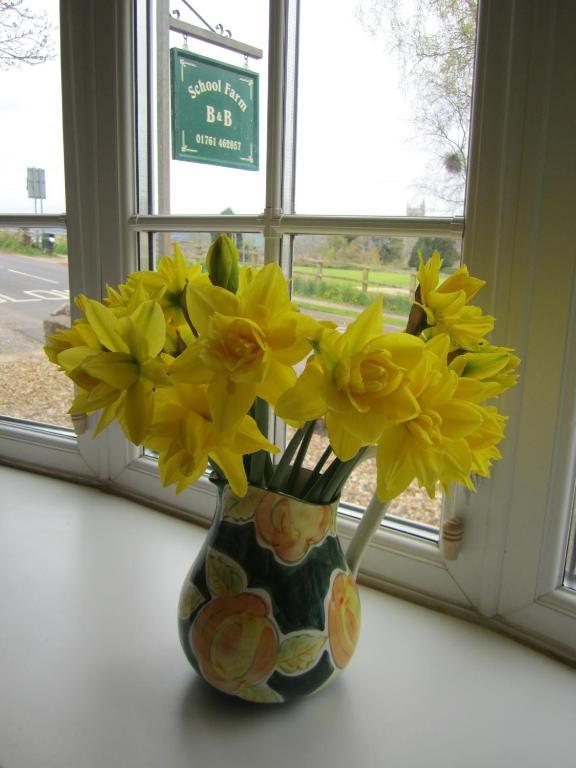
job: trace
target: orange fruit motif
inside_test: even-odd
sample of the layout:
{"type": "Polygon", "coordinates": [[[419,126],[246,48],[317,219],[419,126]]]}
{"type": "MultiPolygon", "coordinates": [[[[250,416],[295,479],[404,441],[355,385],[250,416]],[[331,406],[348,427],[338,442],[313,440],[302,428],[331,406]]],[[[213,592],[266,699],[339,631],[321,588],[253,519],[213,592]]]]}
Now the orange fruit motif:
{"type": "Polygon", "coordinates": [[[308,504],[273,493],[266,493],[256,508],[254,520],[259,540],[265,545],[271,548],[280,560],[287,563],[295,563],[302,559],[313,545],[322,542],[330,530],[331,518],[331,509],[329,505],[308,504]]]}
{"type": "Polygon", "coordinates": [[[360,629],[360,601],[357,586],[352,576],[341,571],[334,580],[328,604],[328,632],[331,651],[334,662],[340,668],[344,668],[351,659],[358,640],[360,629]]]}
{"type": "Polygon", "coordinates": [[[245,686],[256,685],[265,681],[273,671],[278,653],[278,639],[275,627],[268,617],[269,608],[260,596],[249,593],[242,593],[234,596],[221,596],[214,599],[201,610],[191,629],[191,644],[203,675],[209,683],[227,693],[234,693],[245,686]]]}

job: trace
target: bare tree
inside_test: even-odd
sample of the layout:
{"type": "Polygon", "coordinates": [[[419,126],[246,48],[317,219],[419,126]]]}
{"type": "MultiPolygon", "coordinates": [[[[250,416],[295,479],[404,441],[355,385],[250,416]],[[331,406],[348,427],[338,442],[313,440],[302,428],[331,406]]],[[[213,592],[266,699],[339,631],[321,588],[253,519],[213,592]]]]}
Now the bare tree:
{"type": "Polygon", "coordinates": [[[357,15],[362,25],[375,37],[383,36],[389,41],[388,45],[398,53],[403,66],[403,73],[407,86],[413,91],[415,134],[435,156],[435,168],[432,174],[418,185],[422,191],[431,193],[437,198],[458,208],[463,203],[468,156],[468,144],[475,43],[477,0],[413,0],[409,4],[403,0],[359,0],[357,15]]]}
{"type": "Polygon", "coordinates": [[[30,65],[39,64],[55,57],[54,51],[53,28],[45,12],[41,13],[35,13],[21,0],[0,0],[0,70],[6,70],[13,67],[18,67],[25,64],[30,65]]]}

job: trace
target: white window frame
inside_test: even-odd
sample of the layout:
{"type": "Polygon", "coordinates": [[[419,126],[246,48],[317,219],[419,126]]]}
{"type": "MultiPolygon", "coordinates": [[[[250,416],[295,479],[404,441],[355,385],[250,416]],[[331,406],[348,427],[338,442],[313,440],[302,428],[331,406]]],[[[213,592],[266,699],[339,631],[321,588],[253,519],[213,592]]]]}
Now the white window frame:
{"type": "Polygon", "coordinates": [[[576,659],[576,592],[562,588],[566,534],[569,525],[576,482],[574,436],[576,351],[574,347],[576,275],[576,235],[572,201],[576,166],[576,153],[573,140],[576,112],[572,98],[565,97],[576,78],[576,61],[568,31],[576,24],[576,8],[573,3],[535,0],[523,3],[482,2],[473,130],[471,168],[464,257],[473,272],[487,279],[491,297],[486,309],[496,314],[498,341],[516,347],[523,361],[520,386],[503,398],[503,406],[510,419],[503,448],[504,457],[489,482],[482,483],[478,493],[460,502],[459,512],[470,530],[468,551],[449,568],[479,612],[534,638],[562,654],[576,659]]]}
{"type": "MultiPolygon", "coordinates": [[[[465,541],[458,561],[445,563],[435,545],[384,527],[374,538],[363,562],[362,578],[371,584],[479,618],[576,659],[576,593],[561,587],[564,541],[575,485],[576,452],[574,442],[576,355],[576,273],[574,253],[576,219],[571,209],[572,185],[576,177],[575,106],[565,95],[576,78],[576,67],[569,31],[576,28],[576,6],[564,0],[526,0],[522,3],[481,0],[464,249],[464,258],[473,273],[487,279],[482,306],[497,317],[495,342],[516,347],[523,360],[521,385],[502,399],[502,408],[510,417],[502,459],[489,482],[480,482],[477,494],[456,491],[451,508],[465,523],[465,541]],[[540,318],[544,310],[558,330],[552,335],[540,318]]],[[[137,215],[134,165],[137,151],[134,140],[134,29],[132,4],[98,0],[61,0],[64,133],[71,291],[100,299],[105,283],[116,284],[137,266],[137,233],[149,231],[257,231],[265,234],[265,261],[278,261],[283,238],[299,233],[452,234],[462,231],[462,220],[413,220],[385,218],[300,216],[281,209],[283,191],[282,160],[285,112],[285,52],[295,5],[287,0],[270,1],[270,42],[267,177],[265,208],[262,215],[223,217],[137,215]]],[[[156,464],[124,441],[117,429],[111,428],[96,441],[4,423],[0,424],[0,456],[13,463],[49,468],[61,474],[81,476],[197,519],[207,520],[213,512],[214,491],[205,479],[177,500],[172,490],[159,487],[156,464]]],[[[349,539],[356,524],[343,516],[340,533],[349,539]]]]}

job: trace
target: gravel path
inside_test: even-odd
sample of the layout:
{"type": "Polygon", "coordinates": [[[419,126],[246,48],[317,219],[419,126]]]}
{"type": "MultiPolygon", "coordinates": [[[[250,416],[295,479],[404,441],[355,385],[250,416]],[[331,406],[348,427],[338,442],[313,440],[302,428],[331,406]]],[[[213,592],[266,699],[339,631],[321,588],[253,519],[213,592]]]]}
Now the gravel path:
{"type": "Polygon", "coordinates": [[[71,422],[67,412],[73,397],[73,383],[41,354],[35,352],[19,359],[5,356],[0,357],[0,413],[13,417],[71,428],[71,422]]]}

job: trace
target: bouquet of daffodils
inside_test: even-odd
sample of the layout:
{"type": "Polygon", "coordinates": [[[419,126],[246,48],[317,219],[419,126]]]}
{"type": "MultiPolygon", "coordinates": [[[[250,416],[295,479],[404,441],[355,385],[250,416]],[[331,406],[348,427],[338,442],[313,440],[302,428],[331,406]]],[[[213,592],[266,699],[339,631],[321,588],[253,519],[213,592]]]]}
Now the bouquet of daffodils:
{"type": "Polygon", "coordinates": [[[418,269],[418,286],[405,332],[384,332],[382,299],[376,299],[343,332],[300,311],[291,301],[288,283],[278,265],[239,268],[237,251],[231,239],[221,234],[208,251],[205,272],[200,265],[189,266],[176,245],[172,256],[163,256],[156,271],[135,272],[100,302],[79,295],[75,302],[83,317],[48,339],[46,354],[78,387],[70,414],[100,412],[95,435],[116,419],[129,441],[158,452],[161,481],[181,492],[211,467],[214,478],[227,481],[236,495],[244,496],[249,483],[323,505],[337,499],[350,473],[369,451],[377,457],[376,497],[383,503],[397,497],[415,479],[433,496],[439,484],[447,489],[454,481],[472,489],[474,476],[488,476],[504,432],[505,419],[490,401],[514,384],[519,360],[510,349],[491,345],[486,339],[495,321],[469,302],[484,283],[462,267],[440,283],[441,259],[437,252],[418,269]],[[312,471],[301,471],[317,421],[323,419],[330,443],[312,471]],[[266,437],[272,410],[296,431],[278,460],[270,457],[281,452],[266,437]],[[305,361],[299,377],[294,368],[305,361]]]}

